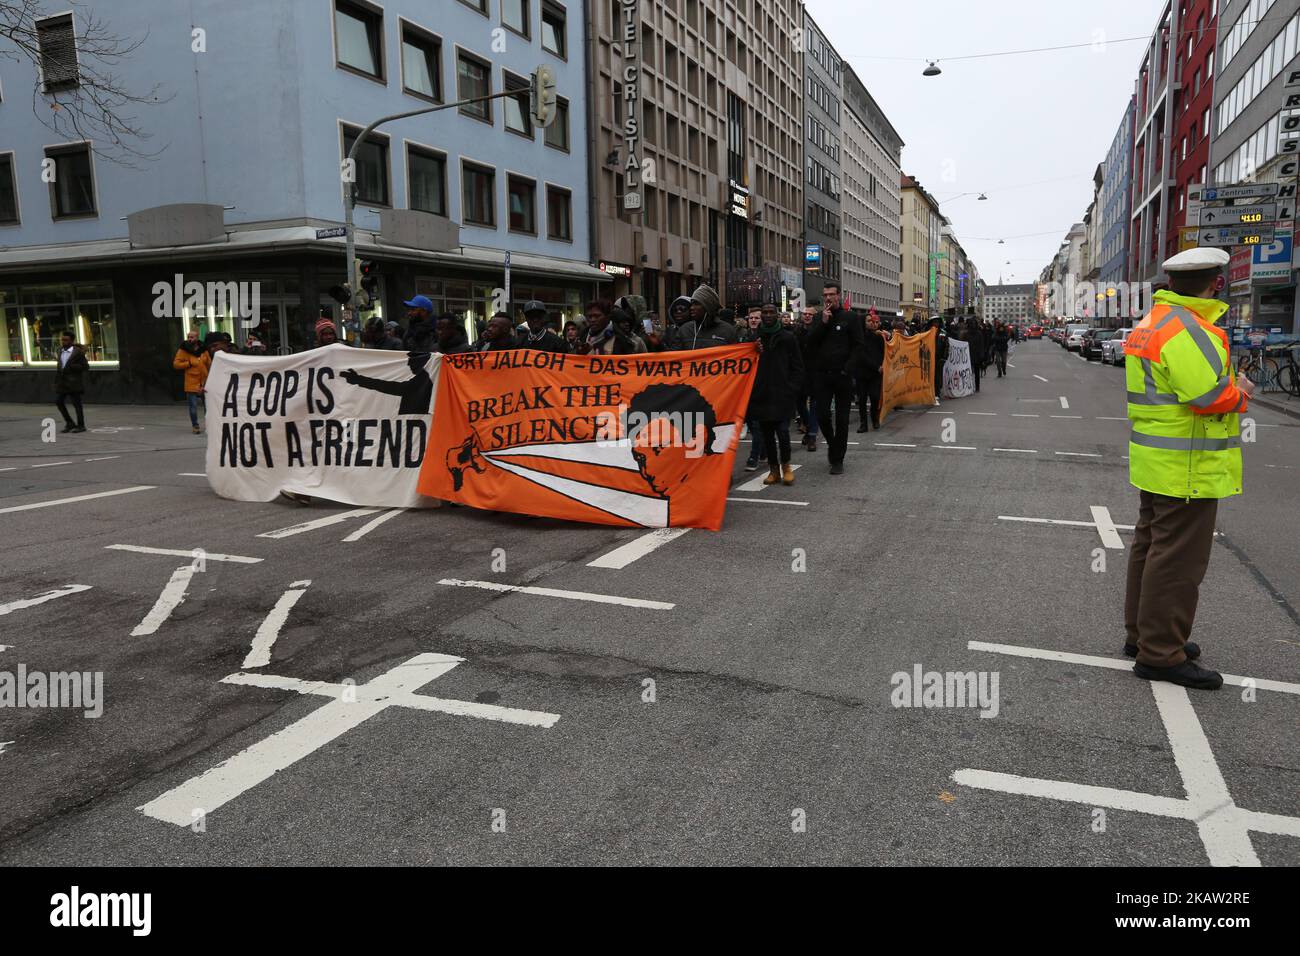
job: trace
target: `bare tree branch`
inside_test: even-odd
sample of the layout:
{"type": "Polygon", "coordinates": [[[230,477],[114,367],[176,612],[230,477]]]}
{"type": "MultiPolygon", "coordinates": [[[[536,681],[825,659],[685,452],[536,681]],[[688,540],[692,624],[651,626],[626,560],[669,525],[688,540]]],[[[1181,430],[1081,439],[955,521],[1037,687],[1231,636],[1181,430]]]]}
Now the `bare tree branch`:
{"type": "Polygon", "coordinates": [[[166,146],[151,152],[143,147],[151,137],[134,113],[137,108],[166,102],[172,98],[157,84],[142,92],[131,92],[116,71],[124,61],[130,60],[149,37],[133,39],[120,36],[83,4],[73,3],[78,69],[78,84],[70,89],[46,92],[41,85],[42,54],[36,22],[46,16],[41,0],[0,0],[0,58],[31,62],[36,78],[32,91],[32,112],[46,128],[65,140],[88,141],[96,154],[117,164],[134,167],[159,156],[166,146]]]}

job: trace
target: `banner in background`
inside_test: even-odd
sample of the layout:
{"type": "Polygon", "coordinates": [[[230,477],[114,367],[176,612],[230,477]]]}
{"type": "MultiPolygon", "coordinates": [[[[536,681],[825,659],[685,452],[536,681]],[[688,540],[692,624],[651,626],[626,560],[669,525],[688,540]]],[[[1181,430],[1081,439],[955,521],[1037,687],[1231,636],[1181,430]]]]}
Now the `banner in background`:
{"type": "Polygon", "coordinates": [[[970,356],[969,343],[949,337],[949,354],[943,370],[942,398],[959,398],[974,395],[974,379],[970,356]]]}
{"type": "Polygon", "coordinates": [[[218,353],[206,383],[207,477],[212,488],[221,497],[246,501],[273,501],[282,490],[363,506],[398,507],[436,506],[437,502],[422,497],[416,487],[429,436],[431,411],[443,356],[438,355],[357,349],[338,344],[288,356],[258,357],[218,353]]]}
{"type": "Polygon", "coordinates": [[[443,361],[432,437],[418,486],[423,494],[480,508],[595,523],[654,528],[677,527],[721,528],[736,446],[759,360],[757,345],[747,344],[687,352],[605,356],[560,354],[525,350],[447,355],[443,361]]]}
{"type": "Polygon", "coordinates": [[[894,333],[886,343],[883,370],[881,413],[880,418],[882,422],[892,409],[912,405],[933,405],[935,377],[934,358],[936,330],[930,329],[923,333],[911,337],[894,333]]]}

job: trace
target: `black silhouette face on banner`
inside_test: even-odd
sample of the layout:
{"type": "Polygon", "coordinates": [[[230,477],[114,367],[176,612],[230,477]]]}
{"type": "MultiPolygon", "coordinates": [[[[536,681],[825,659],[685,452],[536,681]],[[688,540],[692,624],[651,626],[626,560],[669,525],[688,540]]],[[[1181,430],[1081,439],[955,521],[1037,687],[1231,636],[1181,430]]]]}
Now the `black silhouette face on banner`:
{"type": "Polygon", "coordinates": [[[429,354],[413,352],[408,354],[408,365],[413,377],[403,382],[394,382],[361,375],[353,369],[347,369],[339,376],[350,385],[400,397],[398,415],[428,415],[431,407],[433,395],[433,382],[426,370],[429,354]]]}
{"type": "Polygon", "coordinates": [[[648,387],[634,396],[629,404],[627,436],[641,475],[657,496],[667,498],[689,478],[692,461],[712,453],[717,421],[715,410],[697,389],[687,384],[656,384],[648,387]]]}

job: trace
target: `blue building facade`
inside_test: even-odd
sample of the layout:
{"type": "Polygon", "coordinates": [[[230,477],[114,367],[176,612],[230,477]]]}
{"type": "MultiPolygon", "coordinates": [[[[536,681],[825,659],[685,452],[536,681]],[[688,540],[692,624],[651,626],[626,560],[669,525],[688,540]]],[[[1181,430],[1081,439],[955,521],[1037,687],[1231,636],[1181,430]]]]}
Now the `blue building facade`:
{"type": "Polygon", "coordinates": [[[1109,285],[1128,281],[1128,259],[1131,207],[1131,182],[1135,108],[1135,99],[1131,96],[1122,120],[1115,134],[1103,165],[1103,183],[1100,197],[1102,220],[1102,252],[1096,258],[1101,264],[1100,281],[1109,285]]]}
{"type": "Polygon", "coordinates": [[[324,315],[349,328],[369,316],[346,313],[328,291],[346,281],[343,223],[343,155],[364,126],[380,117],[512,89],[519,95],[387,123],[362,146],[355,169],[357,256],[374,262],[379,279],[375,315],[402,319],[402,300],[420,292],[473,327],[500,306],[515,311],[529,298],[546,302],[556,323],[575,317],[606,280],[591,262],[584,5],[570,0],[266,0],[258,3],[196,0],[183,9],[168,0],[98,0],[74,11],[69,29],[82,37],[84,10],[137,48],[113,69],[130,92],[157,96],[125,108],[147,138],[126,141],[141,157],[50,128],[51,104],[80,95],[74,79],[95,67],[90,61],[73,65],[73,83],[39,76],[26,60],[0,62],[0,400],[43,400],[48,393],[58,332],[71,327],[92,349],[92,401],[168,401],[179,393],[170,358],[187,330],[225,330],[242,341],[246,327],[232,310],[204,306],[159,316],[157,283],[256,283],[259,333],[275,353],[311,347],[315,323],[324,315]],[[540,63],[554,70],[560,110],[555,124],[534,129],[528,110],[528,78],[540,63]],[[511,257],[509,305],[503,297],[505,253],[511,257]]]}

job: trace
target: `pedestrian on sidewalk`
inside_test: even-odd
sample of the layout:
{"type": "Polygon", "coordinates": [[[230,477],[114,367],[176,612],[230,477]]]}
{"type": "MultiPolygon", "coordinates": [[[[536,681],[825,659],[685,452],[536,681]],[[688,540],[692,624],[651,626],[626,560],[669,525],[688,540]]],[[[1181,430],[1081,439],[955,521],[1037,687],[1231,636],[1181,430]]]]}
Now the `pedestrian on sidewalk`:
{"type": "Polygon", "coordinates": [[[1242,493],[1242,458],[1239,419],[1254,392],[1254,384],[1244,377],[1234,381],[1227,335],[1214,324],[1228,311],[1228,305],[1213,297],[1224,288],[1223,270],[1230,258],[1225,250],[1203,247],[1185,251],[1162,263],[1170,278],[1170,289],[1154,294],[1154,306],[1124,341],[1129,418],[1132,424],[1129,447],[1130,483],[1139,489],[1139,515],[1128,568],[1125,608],[1126,654],[1136,658],[1135,676],[1198,689],[1219,689],[1223,676],[1198,665],[1201,648],[1190,640],[1200,587],[1210,560],[1218,500],[1242,493]]]}
{"type": "Polygon", "coordinates": [[[756,340],[760,349],[760,356],[746,418],[757,422],[768,454],[769,474],[763,483],[768,486],[782,481],[786,485],[794,484],[789,431],[790,417],[802,384],[804,372],[799,346],[792,333],[783,326],[776,305],[769,302],[762,307],[756,340]]]}
{"type": "Polygon", "coordinates": [[[61,346],[55,378],[56,404],[65,421],[64,433],[81,433],[86,431],[83,411],[84,377],[89,368],[83,346],[76,342],[74,333],[70,329],[61,334],[61,346]],[[67,403],[70,399],[76,414],[75,424],[67,409],[67,403]]]}
{"type": "Polygon", "coordinates": [[[210,365],[209,355],[200,341],[198,330],[190,330],[175,355],[173,361],[173,369],[184,372],[184,386],[193,433],[200,434],[201,430],[198,412],[199,405],[203,402],[204,388],[210,365]]]}
{"type": "Polygon", "coordinates": [[[818,321],[810,333],[809,344],[817,371],[814,380],[814,394],[821,432],[826,438],[830,474],[835,475],[843,474],[843,462],[847,451],[849,419],[854,393],[851,371],[865,348],[864,327],[858,317],[839,307],[839,286],[833,282],[823,286],[824,301],[818,321]]]}

